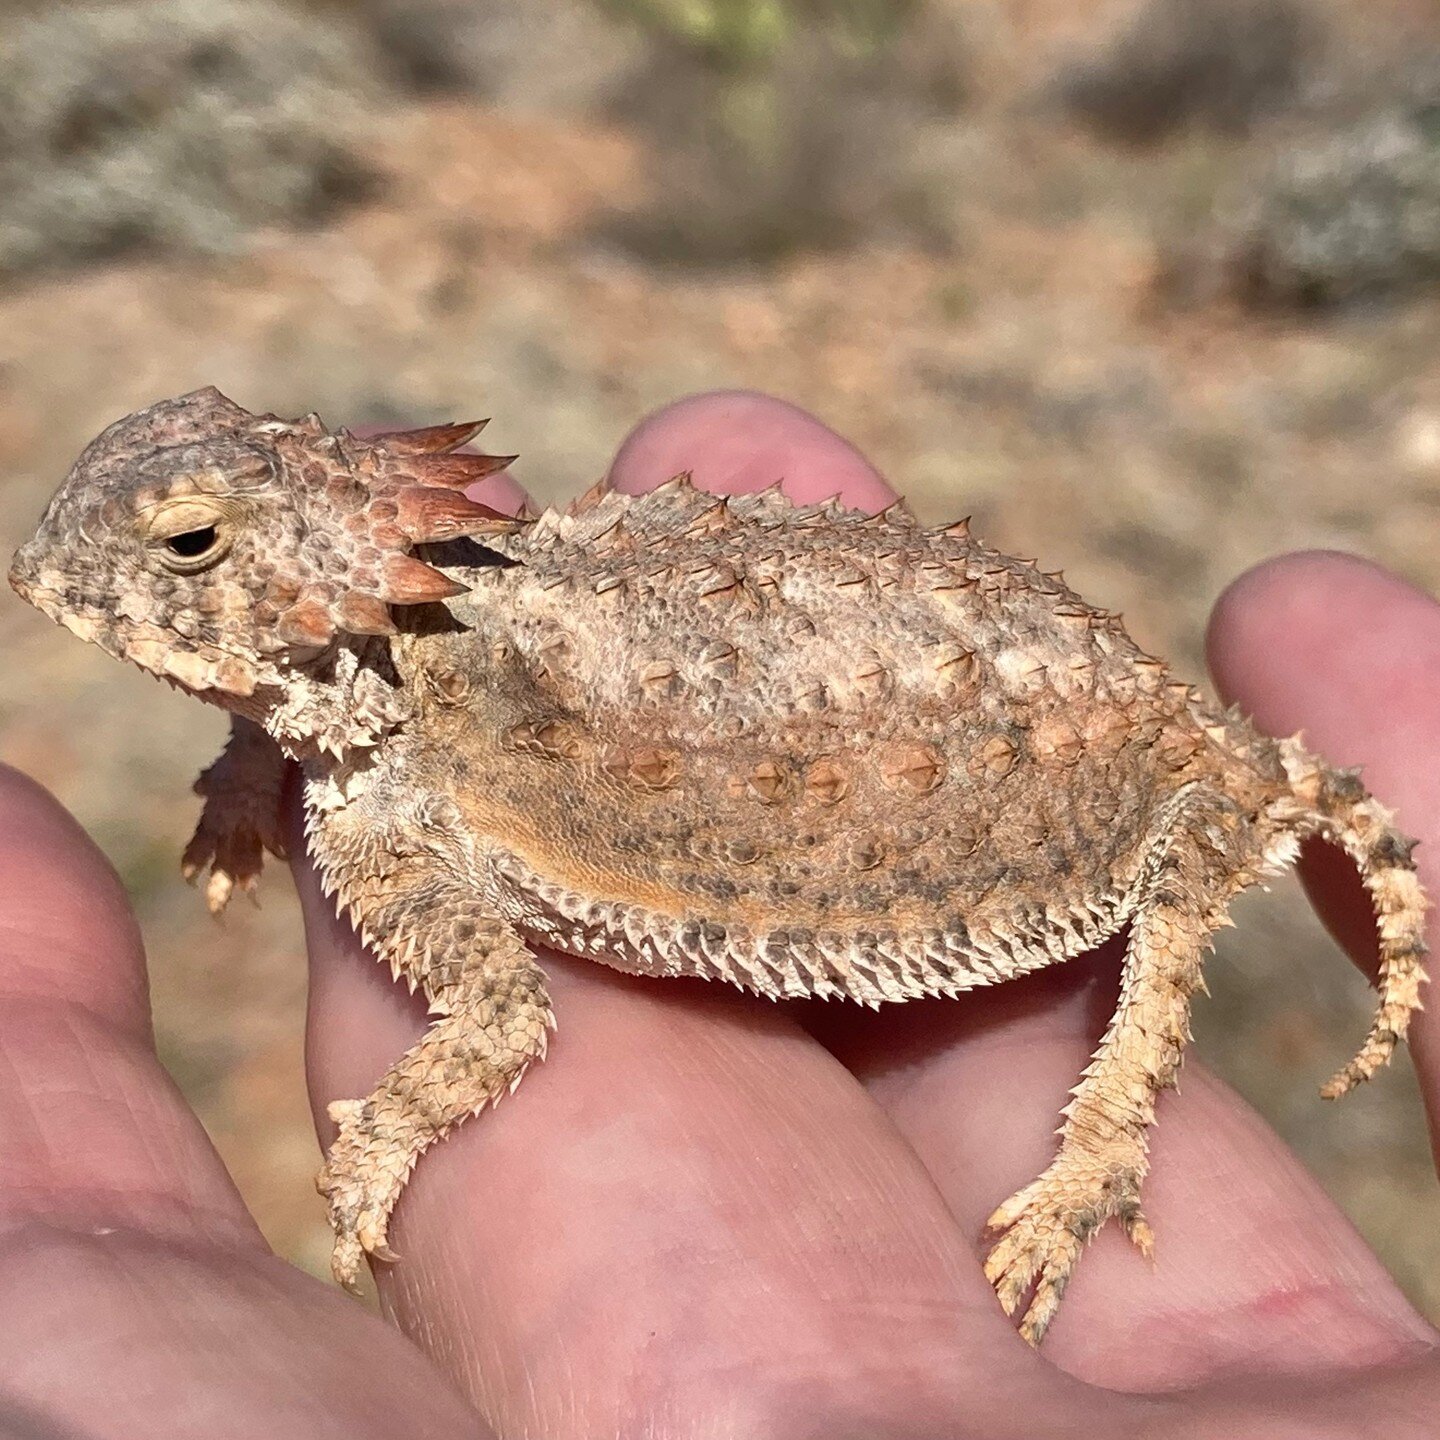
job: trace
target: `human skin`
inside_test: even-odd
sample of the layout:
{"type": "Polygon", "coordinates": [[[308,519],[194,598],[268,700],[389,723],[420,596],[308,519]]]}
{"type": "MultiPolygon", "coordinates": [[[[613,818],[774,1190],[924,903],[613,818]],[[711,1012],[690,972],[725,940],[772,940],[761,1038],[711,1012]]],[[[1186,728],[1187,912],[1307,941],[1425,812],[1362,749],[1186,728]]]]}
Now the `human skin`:
{"type": "MultiPolygon", "coordinates": [[[[868,1012],[831,1005],[770,1006],[701,982],[647,981],[546,955],[560,1027],[551,1055],[513,1098],[438,1145],[409,1185],[390,1238],[403,1263],[378,1270],[384,1321],[270,1255],[206,1137],[154,1056],[139,935],[116,877],[72,820],[32,782],[0,772],[0,1324],[0,1437],[477,1437],[897,1440],[1083,1435],[1264,1440],[1433,1435],[1440,1410],[1440,1349],[1379,1262],[1273,1133],[1194,1058],[1161,1108],[1145,1205],[1160,1242],[1151,1267],[1110,1227],[1096,1240],[1040,1353],[1020,1343],[980,1272],[985,1214],[1049,1159],[1057,1111],[1113,1004],[1118,957],[1113,948],[989,993],[868,1012]]],[[[1366,562],[1335,554],[1299,554],[1272,561],[1238,580],[1216,606],[1209,646],[1218,686],[1277,735],[1297,730],[1337,764],[1364,763],[1367,783],[1423,842],[1416,859],[1433,893],[1440,883],[1440,604],[1366,562]]],[[[758,488],[782,475],[792,497],[882,506],[892,493],[860,454],[804,413],[757,395],[696,396],[650,418],[624,443],[611,472],[620,488],[641,491],[684,469],[715,491],[758,488]]],[[[308,1076],[322,1141],[328,1100],[361,1092],[424,1028],[422,1012],[335,918],[303,861],[295,867],[312,959],[308,1076]]],[[[1367,904],[1346,865],[1316,854],[1305,865],[1320,910],[1362,966],[1372,946],[1367,904]]],[[[1432,1125],[1440,1114],[1440,1045],[1435,1011],[1417,1016],[1413,1050],[1432,1125]]]]}

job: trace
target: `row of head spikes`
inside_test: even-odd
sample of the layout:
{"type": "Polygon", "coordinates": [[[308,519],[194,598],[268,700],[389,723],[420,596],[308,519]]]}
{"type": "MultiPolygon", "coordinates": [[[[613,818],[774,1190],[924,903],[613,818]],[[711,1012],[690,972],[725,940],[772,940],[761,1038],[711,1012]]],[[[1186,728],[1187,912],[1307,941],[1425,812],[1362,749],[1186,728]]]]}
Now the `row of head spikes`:
{"type": "Polygon", "coordinates": [[[282,425],[308,449],[333,449],[347,462],[325,481],[350,492],[358,485],[368,499],[341,522],[355,555],[345,586],[306,584],[279,616],[276,627],[279,638],[292,645],[325,646],[339,629],[352,633],[389,636],[399,632],[387,607],[437,602],[463,594],[466,588],[410,553],[414,545],[508,533],[524,522],[466,496],[465,488],[508,467],[516,457],[455,452],[481,432],[487,421],[453,423],[357,437],[346,431],[328,432],[316,416],[282,425]]]}

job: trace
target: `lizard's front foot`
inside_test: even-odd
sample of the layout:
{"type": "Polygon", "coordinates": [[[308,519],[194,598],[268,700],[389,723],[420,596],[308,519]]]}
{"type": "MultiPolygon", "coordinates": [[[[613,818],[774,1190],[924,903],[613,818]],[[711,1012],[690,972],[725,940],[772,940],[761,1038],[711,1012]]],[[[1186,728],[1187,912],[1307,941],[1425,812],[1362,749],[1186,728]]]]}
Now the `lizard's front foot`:
{"type": "Polygon", "coordinates": [[[985,1271],[1007,1315],[1013,1315],[1033,1284],[1033,1296],[1019,1328],[1022,1337],[1032,1345],[1040,1344],[1086,1243],[1112,1215],[1119,1217],[1128,1236],[1148,1259],[1153,1253],[1153,1233],[1140,1210],[1138,1197],[1142,1173],[1138,1167],[1103,1169],[1062,1153],[1044,1174],[996,1209],[987,1222],[987,1230],[1004,1232],[986,1259],[985,1271]]]}
{"type": "MultiPolygon", "coordinates": [[[[353,1290],[365,1255],[395,1260],[385,1241],[389,1220],[420,1153],[455,1126],[514,1088],[530,1061],[544,1054],[551,1013],[540,970],[519,939],[498,920],[472,920],[466,910],[475,903],[469,891],[455,891],[452,904],[443,891],[419,888],[406,898],[423,911],[428,928],[417,932],[460,950],[453,966],[458,975],[448,987],[427,992],[438,1014],[426,1034],[384,1075],[369,1098],[332,1103],[328,1113],[339,1129],[318,1180],[337,1239],[332,1264],[336,1279],[353,1290]]],[[[411,912],[399,909],[408,929],[411,912]]]]}
{"type": "Polygon", "coordinates": [[[216,916],[223,912],[236,888],[253,897],[263,868],[264,851],[285,859],[285,847],[276,816],[269,813],[207,805],[182,857],[181,868],[184,878],[192,883],[208,868],[209,874],[203,890],[208,910],[216,916]]]}
{"type": "MultiPolygon", "coordinates": [[[[367,1253],[388,1262],[397,1258],[386,1243],[388,1223],[398,1190],[392,1156],[387,1154],[388,1147],[372,1132],[366,1101],[336,1101],[329,1106],[329,1117],[341,1127],[317,1179],[317,1188],[327,1201],[329,1219],[336,1238],[331,1261],[334,1278],[351,1293],[358,1292],[360,1269],[367,1253]]],[[[401,1175],[408,1174],[409,1164],[402,1160],[401,1175]]]]}
{"type": "Polygon", "coordinates": [[[262,869],[265,850],[282,860],[286,858],[281,799],[286,763],[274,741],[260,727],[236,717],[232,721],[232,734],[224,752],[198,779],[193,790],[205,800],[202,815],[182,857],[181,868],[186,881],[193,881],[208,868],[209,874],[204,890],[207,907],[216,916],[224,910],[237,887],[253,897],[262,869]]]}

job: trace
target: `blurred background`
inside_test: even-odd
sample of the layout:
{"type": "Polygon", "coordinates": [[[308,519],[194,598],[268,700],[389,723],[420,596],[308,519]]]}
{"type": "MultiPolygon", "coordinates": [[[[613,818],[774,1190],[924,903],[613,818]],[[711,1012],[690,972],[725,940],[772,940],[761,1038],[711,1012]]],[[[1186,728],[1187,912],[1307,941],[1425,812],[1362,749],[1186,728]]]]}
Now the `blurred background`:
{"type": "MultiPolygon", "coordinates": [[[[642,412],[697,387],[755,386],[807,406],[858,442],[933,521],[969,513],[987,540],[1058,568],[1095,602],[1122,609],[1139,641],[1198,677],[1206,611],[1229,579],[1261,557],[1299,545],[1355,549],[1435,589],[1440,558],[1440,15],[1424,0],[660,0],[119,0],[89,4],[0,2],[0,547],[20,542],[80,447],[109,420],[152,400],[212,382],[250,408],[385,425],[492,414],[487,448],[524,456],[516,472],[541,500],[564,500],[595,479],[642,412]]],[[[12,598],[0,599],[0,755],[54,788],[104,846],[131,889],[149,940],[160,1051],[216,1139],[267,1234],[281,1253],[323,1274],[330,1242],[311,1180],[319,1158],[301,1086],[303,963],[288,876],[270,874],[260,912],[241,904],[217,927],[178,878],[176,860],[198,809],[188,785],[219,747],[224,720],[67,637],[12,598]]],[[[1369,1015],[1365,988],[1287,885],[1242,905],[1197,1014],[1199,1048],[1300,1150],[1430,1315],[1440,1320],[1440,1211],[1409,1065],[1334,1108],[1314,1088],[1355,1048],[1369,1015]]]]}

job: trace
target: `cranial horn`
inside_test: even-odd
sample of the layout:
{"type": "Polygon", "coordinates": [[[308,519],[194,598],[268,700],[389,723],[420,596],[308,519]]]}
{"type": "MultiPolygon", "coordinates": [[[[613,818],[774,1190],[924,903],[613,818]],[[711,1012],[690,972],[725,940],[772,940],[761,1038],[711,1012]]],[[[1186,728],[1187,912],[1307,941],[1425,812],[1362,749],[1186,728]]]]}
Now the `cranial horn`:
{"type": "Polygon", "coordinates": [[[468,588],[421,561],[405,554],[392,554],[385,557],[382,565],[380,586],[377,592],[379,598],[389,603],[406,604],[426,603],[448,599],[467,592],[468,588]]]}
{"type": "Polygon", "coordinates": [[[425,458],[415,465],[412,472],[417,480],[425,484],[447,488],[460,489],[506,469],[517,457],[513,455],[496,456],[479,454],[446,454],[425,458]]]}
{"type": "Polygon", "coordinates": [[[463,535],[494,534],[514,528],[514,520],[487,505],[470,499],[462,493],[420,485],[400,490],[393,497],[396,513],[394,524],[411,541],[418,544],[442,541],[463,535]]]}
{"type": "Polygon", "coordinates": [[[395,455],[437,455],[447,453],[474,439],[490,421],[486,420],[449,423],[415,429],[385,432],[371,437],[371,443],[380,445],[395,455]]]}

